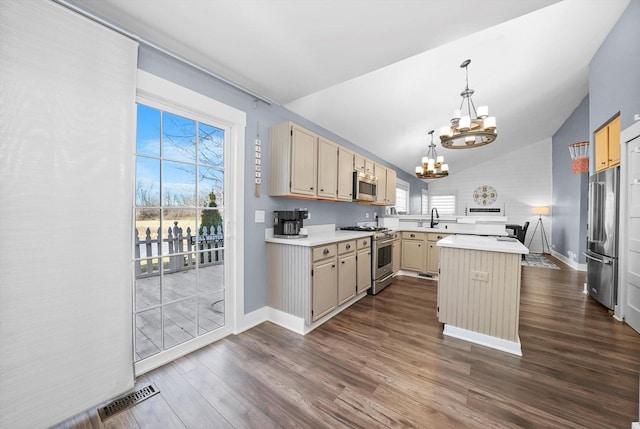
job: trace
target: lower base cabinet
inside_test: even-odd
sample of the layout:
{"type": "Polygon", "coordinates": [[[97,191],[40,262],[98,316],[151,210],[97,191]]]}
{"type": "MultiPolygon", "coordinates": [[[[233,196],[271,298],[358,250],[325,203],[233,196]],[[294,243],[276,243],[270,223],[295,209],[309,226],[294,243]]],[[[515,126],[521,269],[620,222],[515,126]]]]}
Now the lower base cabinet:
{"type": "Polygon", "coordinates": [[[428,254],[427,259],[427,267],[426,271],[430,274],[439,274],[440,254],[440,249],[437,245],[438,241],[452,234],[431,233],[427,233],[427,250],[428,254]]]}
{"type": "Polygon", "coordinates": [[[359,294],[371,288],[372,284],[372,257],[371,238],[366,238],[357,240],[357,288],[356,293],[359,294]]]}
{"type": "Polygon", "coordinates": [[[312,277],[312,321],[317,320],[330,312],[337,307],[337,287],[338,282],[335,252],[332,257],[313,264],[312,277]]]}
{"type": "Polygon", "coordinates": [[[357,268],[356,245],[355,241],[338,243],[338,259],[337,304],[338,306],[343,304],[355,296],[357,289],[357,268]]]}
{"type": "Polygon", "coordinates": [[[338,307],[348,302],[357,295],[371,287],[371,238],[343,241],[312,248],[301,246],[271,243],[267,243],[268,289],[268,305],[272,308],[303,319],[307,326],[329,314],[338,307]]]}
{"type": "Polygon", "coordinates": [[[420,272],[424,271],[426,255],[425,234],[416,232],[402,232],[401,250],[402,256],[401,268],[403,269],[420,272]]]}

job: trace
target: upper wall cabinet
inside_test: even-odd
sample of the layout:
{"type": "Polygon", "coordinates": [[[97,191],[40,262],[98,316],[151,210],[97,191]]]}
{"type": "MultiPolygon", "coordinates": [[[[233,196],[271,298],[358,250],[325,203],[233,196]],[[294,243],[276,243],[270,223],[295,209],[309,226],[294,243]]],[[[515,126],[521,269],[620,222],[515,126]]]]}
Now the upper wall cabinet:
{"type": "Polygon", "coordinates": [[[373,203],[379,205],[395,205],[395,182],[396,172],[370,160],[291,122],[286,122],[270,128],[269,153],[269,192],[271,196],[282,196],[294,198],[319,199],[334,201],[353,201],[353,174],[355,170],[379,176],[378,189],[379,200],[373,203]]]}
{"type": "Polygon", "coordinates": [[[338,158],[338,145],[319,136],[318,141],[317,190],[317,196],[321,198],[332,199],[337,199],[338,158]]]}
{"type": "Polygon", "coordinates": [[[357,171],[363,172],[374,175],[375,166],[374,162],[370,160],[359,154],[354,154],[354,170],[357,171]]]}
{"type": "Polygon", "coordinates": [[[396,197],[396,171],[376,163],[375,166],[375,175],[378,179],[377,194],[375,205],[381,205],[388,206],[395,205],[396,197]]]}
{"type": "Polygon", "coordinates": [[[338,150],[338,180],[337,199],[343,201],[353,201],[353,183],[354,161],[354,152],[351,151],[339,145],[338,150]]]}
{"type": "Polygon", "coordinates": [[[595,133],[595,170],[600,171],[620,164],[620,117],[619,115],[595,133]]]}
{"type": "Polygon", "coordinates": [[[270,155],[269,159],[270,173],[269,189],[272,196],[288,196],[304,198],[315,198],[317,194],[317,157],[318,137],[313,133],[290,122],[286,122],[270,128],[270,155]]]}

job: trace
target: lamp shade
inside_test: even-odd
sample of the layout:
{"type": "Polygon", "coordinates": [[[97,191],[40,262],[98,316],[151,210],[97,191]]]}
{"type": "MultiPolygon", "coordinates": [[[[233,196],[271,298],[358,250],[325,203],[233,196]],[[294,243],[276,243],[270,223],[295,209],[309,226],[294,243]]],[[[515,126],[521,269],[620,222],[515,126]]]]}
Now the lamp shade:
{"type": "Polygon", "coordinates": [[[550,207],[548,206],[534,206],[532,210],[533,214],[542,215],[548,216],[550,212],[550,207]]]}

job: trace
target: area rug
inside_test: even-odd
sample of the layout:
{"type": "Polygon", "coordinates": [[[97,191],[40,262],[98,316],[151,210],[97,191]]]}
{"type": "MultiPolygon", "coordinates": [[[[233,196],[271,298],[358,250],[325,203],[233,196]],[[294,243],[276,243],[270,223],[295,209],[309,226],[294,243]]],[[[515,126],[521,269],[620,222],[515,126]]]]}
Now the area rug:
{"type": "Polygon", "coordinates": [[[537,267],[553,269],[561,269],[557,265],[550,261],[542,254],[531,253],[525,256],[525,260],[521,260],[521,265],[524,266],[537,267]]]}

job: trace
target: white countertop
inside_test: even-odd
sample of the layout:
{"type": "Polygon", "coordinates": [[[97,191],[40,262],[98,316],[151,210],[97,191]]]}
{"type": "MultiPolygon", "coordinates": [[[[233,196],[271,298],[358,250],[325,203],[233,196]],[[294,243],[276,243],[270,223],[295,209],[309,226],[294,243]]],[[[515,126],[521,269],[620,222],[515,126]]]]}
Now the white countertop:
{"type": "Polygon", "coordinates": [[[505,253],[528,254],[529,252],[528,248],[518,241],[499,241],[497,237],[493,237],[470,235],[452,235],[437,241],[437,246],[455,248],[474,250],[497,252],[505,253]]]}
{"type": "Polygon", "coordinates": [[[265,242],[270,243],[282,244],[306,247],[312,247],[335,242],[358,239],[372,236],[373,232],[335,230],[335,225],[320,225],[318,226],[310,226],[307,228],[308,236],[303,238],[279,238],[273,236],[273,228],[269,228],[265,230],[265,242]]]}
{"type": "Polygon", "coordinates": [[[447,234],[481,235],[502,236],[506,236],[510,234],[503,228],[491,228],[480,225],[451,224],[446,227],[440,225],[436,228],[412,226],[404,226],[400,225],[395,231],[423,232],[433,232],[447,234]]]}

